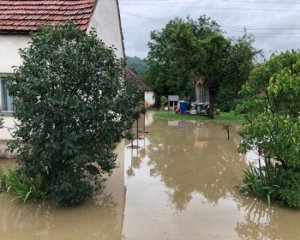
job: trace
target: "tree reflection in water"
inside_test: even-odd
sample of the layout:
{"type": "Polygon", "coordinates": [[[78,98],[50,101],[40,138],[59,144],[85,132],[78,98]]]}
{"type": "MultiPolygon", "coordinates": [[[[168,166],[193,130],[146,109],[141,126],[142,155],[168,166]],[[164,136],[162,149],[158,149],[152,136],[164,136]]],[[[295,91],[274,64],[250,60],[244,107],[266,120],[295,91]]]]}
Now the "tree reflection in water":
{"type": "Polygon", "coordinates": [[[165,122],[161,121],[156,123],[151,129],[151,134],[149,135],[150,143],[147,150],[150,159],[149,163],[151,175],[159,177],[169,190],[170,201],[177,210],[181,211],[185,210],[192,198],[192,193],[199,193],[210,203],[217,204],[220,199],[226,199],[232,195],[234,190],[234,184],[240,180],[241,170],[245,168],[246,164],[242,156],[237,152],[237,148],[239,141],[238,135],[233,131],[231,141],[227,141],[227,135],[222,125],[211,122],[179,123],[179,127],[169,127],[166,129],[165,122]]]}
{"type": "Polygon", "coordinates": [[[128,141],[125,143],[127,143],[127,147],[126,148],[131,150],[130,153],[130,164],[126,171],[127,176],[129,177],[133,177],[135,176],[135,172],[134,169],[139,169],[141,165],[142,161],[142,160],[146,155],[145,145],[144,143],[144,147],[141,143],[141,142],[145,143],[145,138],[144,137],[142,138],[134,140],[137,147],[138,148],[130,148],[130,145],[128,141]],[[143,146],[142,148],[140,147],[143,146]]]}
{"type": "Polygon", "coordinates": [[[238,223],[235,229],[238,234],[239,238],[244,240],[263,239],[274,239],[279,240],[300,239],[300,226],[299,217],[300,211],[288,209],[279,208],[275,206],[269,207],[266,202],[259,200],[251,198],[245,199],[238,196],[240,199],[239,204],[239,208],[245,213],[243,221],[238,223]]]}
{"type": "MultiPolygon", "coordinates": [[[[229,200],[234,206],[235,211],[239,212],[243,219],[237,218],[235,230],[239,238],[247,240],[254,239],[300,239],[300,211],[294,210],[281,209],[275,205],[270,208],[266,203],[259,200],[241,195],[236,186],[241,184],[242,180],[242,172],[247,166],[244,156],[240,155],[237,151],[240,139],[237,133],[238,125],[231,125],[231,136],[229,141],[226,132],[222,124],[210,122],[182,123],[175,124],[173,120],[169,127],[165,121],[157,121],[151,128],[151,133],[149,136],[149,145],[147,146],[148,162],[151,176],[159,178],[166,188],[168,189],[167,193],[172,206],[179,212],[183,212],[188,208],[189,204],[196,195],[200,195],[204,204],[211,204],[216,206],[225,202],[220,200],[229,200]]],[[[226,211],[226,205],[223,210],[226,211]]]]}

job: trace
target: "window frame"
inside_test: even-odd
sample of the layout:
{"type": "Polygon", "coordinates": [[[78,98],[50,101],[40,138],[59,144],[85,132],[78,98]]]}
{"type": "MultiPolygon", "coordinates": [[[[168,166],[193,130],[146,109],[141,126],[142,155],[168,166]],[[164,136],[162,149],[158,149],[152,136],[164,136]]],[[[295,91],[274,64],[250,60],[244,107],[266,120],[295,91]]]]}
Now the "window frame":
{"type": "Polygon", "coordinates": [[[0,78],[0,101],[1,99],[0,104],[1,102],[0,107],[0,112],[2,116],[12,116],[14,112],[14,110],[4,110],[6,106],[5,107],[5,103],[7,100],[5,102],[5,90],[3,81],[7,81],[7,79],[10,75],[11,74],[3,75],[1,73],[0,78]]]}

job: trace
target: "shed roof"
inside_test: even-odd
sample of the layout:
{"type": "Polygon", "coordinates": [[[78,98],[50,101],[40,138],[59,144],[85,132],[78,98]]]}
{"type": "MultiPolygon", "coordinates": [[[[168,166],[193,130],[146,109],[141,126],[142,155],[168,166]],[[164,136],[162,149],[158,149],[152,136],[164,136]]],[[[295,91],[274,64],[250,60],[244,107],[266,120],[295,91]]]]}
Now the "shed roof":
{"type": "Polygon", "coordinates": [[[0,32],[27,32],[36,30],[38,25],[44,24],[51,25],[57,24],[69,20],[74,21],[81,30],[87,30],[92,13],[97,0],[26,0],[20,1],[8,0],[0,0],[0,32]]]}
{"type": "Polygon", "coordinates": [[[169,95],[168,97],[168,101],[177,101],[178,103],[179,99],[179,96],[175,95],[169,95]]]}
{"type": "Polygon", "coordinates": [[[143,79],[131,70],[129,69],[125,69],[125,71],[124,76],[125,80],[137,80],[140,86],[141,90],[146,91],[153,91],[153,87],[143,79]]]}

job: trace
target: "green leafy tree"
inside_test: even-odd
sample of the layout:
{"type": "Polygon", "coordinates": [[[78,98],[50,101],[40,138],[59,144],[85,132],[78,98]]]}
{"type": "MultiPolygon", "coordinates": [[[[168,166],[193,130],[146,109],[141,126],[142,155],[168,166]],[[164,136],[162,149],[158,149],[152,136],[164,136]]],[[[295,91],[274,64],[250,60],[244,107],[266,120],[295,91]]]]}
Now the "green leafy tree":
{"type": "Polygon", "coordinates": [[[114,149],[127,130],[131,128],[132,122],[132,108],[136,103],[139,96],[137,88],[133,81],[122,81],[123,67],[123,61],[116,58],[113,48],[107,48],[103,42],[98,39],[94,30],[88,34],[78,29],[72,22],[60,25],[40,27],[37,32],[32,34],[32,41],[30,46],[20,51],[23,64],[15,70],[15,74],[9,86],[10,94],[14,97],[15,117],[21,122],[15,134],[17,140],[10,143],[10,150],[17,149],[19,154],[17,159],[20,165],[20,171],[30,177],[41,176],[47,181],[49,190],[53,199],[59,204],[71,206],[78,205],[83,200],[91,196],[95,189],[96,183],[104,179],[116,167],[114,149]]]}
{"type": "Polygon", "coordinates": [[[184,98],[194,99],[195,87],[196,80],[202,77],[205,79],[205,87],[208,88],[210,96],[210,115],[213,116],[213,106],[216,102],[221,89],[223,89],[221,100],[230,95],[230,99],[235,98],[242,85],[248,77],[253,65],[253,60],[256,53],[252,46],[252,40],[247,34],[243,37],[235,41],[225,38],[220,26],[214,21],[202,15],[199,19],[195,20],[188,18],[185,20],[178,18],[169,22],[163,30],[159,31],[153,31],[151,34],[151,40],[148,45],[150,49],[147,60],[150,69],[145,73],[146,79],[153,85],[160,96],[165,96],[171,94],[177,94],[184,98]],[[233,89],[228,86],[235,86],[233,89]]]}
{"type": "Polygon", "coordinates": [[[204,76],[205,84],[204,86],[208,89],[209,93],[210,105],[209,111],[210,110],[209,114],[213,119],[213,112],[214,104],[216,103],[216,99],[223,82],[227,76],[231,72],[226,72],[225,70],[228,63],[227,58],[230,53],[230,42],[226,39],[220,34],[216,34],[211,36],[206,40],[204,40],[202,44],[204,45],[206,51],[206,55],[204,58],[204,65],[198,74],[204,76]]]}
{"type": "Polygon", "coordinates": [[[225,74],[223,80],[221,84],[220,89],[216,98],[216,102],[222,111],[228,111],[236,109],[237,102],[240,97],[239,92],[241,89],[242,85],[244,85],[249,78],[250,74],[256,64],[253,60],[256,56],[261,54],[261,50],[256,50],[253,46],[253,37],[245,32],[243,36],[235,40],[231,40],[230,48],[224,65],[224,71],[231,74],[225,74]]]}
{"type": "Polygon", "coordinates": [[[149,67],[146,77],[154,86],[157,92],[161,96],[172,94],[178,94],[182,97],[186,97],[193,93],[193,82],[203,54],[205,53],[199,48],[192,24],[192,20],[189,19],[185,20],[177,18],[175,20],[171,20],[162,31],[153,31],[151,34],[151,42],[148,43],[150,49],[147,60],[149,67]]]}
{"type": "Polygon", "coordinates": [[[244,152],[251,149],[255,146],[259,151],[261,156],[264,160],[266,164],[260,164],[256,173],[256,184],[251,181],[246,181],[246,189],[252,191],[259,181],[261,188],[253,193],[264,190],[268,190],[263,195],[275,200],[279,201],[283,204],[290,207],[300,207],[300,160],[299,156],[300,148],[300,106],[299,102],[300,90],[300,53],[297,51],[283,53],[277,56],[273,55],[270,60],[256,67],[251,74],[249,81],[242,87],[242,94],[244,101],[239,110],[247,112],[246,119],[247,121],[241,130],[241,136],[244,138],[240,148],[244,152]]]}

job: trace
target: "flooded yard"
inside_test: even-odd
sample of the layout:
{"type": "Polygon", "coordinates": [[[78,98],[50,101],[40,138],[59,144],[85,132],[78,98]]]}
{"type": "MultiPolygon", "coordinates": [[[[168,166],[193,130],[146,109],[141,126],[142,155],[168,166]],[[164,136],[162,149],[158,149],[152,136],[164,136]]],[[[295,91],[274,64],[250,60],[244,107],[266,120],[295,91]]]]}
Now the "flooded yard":
{"type": "Polygon", "coordinates": [[[129,148],[130,142],[122,142],[117,150],[118,154],[118,161],[120,166],[106,184],[105,192],[77,208],[63,208],[55,206],[49,202],[42,203],[30,202],[25,204],[17,201],[12,202],[13,197],[6,194],[0,194],[0,239],[8,240],[51,239],[65,240],[69,239],[116,240],[156,240],[241,239],[258,239],[275,240],[279,239],[296,240],[300,239],[300,211],[285,209],[274,206],[270,207],[264,202],[241,195],[236,187],[242,183],[242,172],[247,166],[247,159],[236,151],[240,141],[237,133],[238,125],[233,124],[230,128],[230,140],[227,140],[227,133],[221,123],[156,120],[146,129],[150,131],[142,139],[133,143],[141,148],[135,149],[129,148]]]}
{"type": "MultiPolygon", "coordinates": [[[[99,195],[88,201],[84,202],[80,207],[74,208],[59,207],[55,205],[50,201],[40,202],[29,201],[24,204],[22,201],[13,201],[15,197],[7,194],[0,194],[0,240],[80,240],[84,239],[99,240],[118,240],[122,239],[122,228],[124,208],[125,187],[124,186],[124,175],[123,171],[124,167],[121,163],[120,168],[116,169],[112,178],[106,184],[106,188],[103,194],[99,195]]],[[[119,153],[118,162],[122,163],[123,156],[124,144],[119,144],[117,151],[119,153]]],[[[4,167],[10,161],[6,160],[1,160],[1,167],[4,167]]]]}

